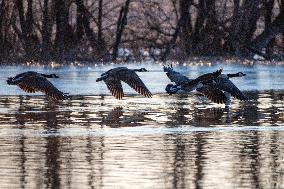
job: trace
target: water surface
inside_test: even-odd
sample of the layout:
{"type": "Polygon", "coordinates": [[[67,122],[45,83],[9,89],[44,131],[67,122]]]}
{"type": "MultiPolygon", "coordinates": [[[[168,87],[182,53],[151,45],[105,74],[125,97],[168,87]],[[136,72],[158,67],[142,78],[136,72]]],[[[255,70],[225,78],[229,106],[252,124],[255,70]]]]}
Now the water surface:
{"type": "Polygon", "coordinates": [[[33,69],[49,72],[59,73],[62,77],[58,80],[51,80],[57,87],[71,93],[72,98],[59,103],[49,102],[43,95],[27,95],[15,87],[6,85],[4,78],[8,76],[32,68],[10,67],[4,67],[10,73],[2,72],[0,80],[0,169],[0,188],[7,188],[284,188],[284,112],[283,67],[263,66],[220,65],[211,67],[176,67],[191,77],[222,67],[226,71],[242,71],[248,73],[246,77],[234,80],[252,101],[243,102],[233,99],[231,107],[227,107],[201,100],[192,94],[181,94],[169,96],[163,93],[165,84],[169,82],[162,72],[159,65],[146,65],[142,66],[152,68],[150,73],[140,73],[141,77],[154,94],[153,98],[148,99],[136,94],[128,88],[126,97],[120,101],[110,96],[103,83],[94,82],[96,77],[111,66],[102,67],[78,68],[65,67],[57,69],[38,67],[33,69]]]}

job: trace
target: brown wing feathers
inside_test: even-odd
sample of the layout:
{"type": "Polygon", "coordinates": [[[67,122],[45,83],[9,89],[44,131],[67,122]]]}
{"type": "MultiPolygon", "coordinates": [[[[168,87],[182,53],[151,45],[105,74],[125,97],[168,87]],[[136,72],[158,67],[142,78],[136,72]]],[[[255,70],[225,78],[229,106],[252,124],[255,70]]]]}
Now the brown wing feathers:
{"type": "Polygon", "coordinates": [[[118,78],[126,83],[137,92],[140,94],[145,96],[146,97],[152,97],[152,95],[150,91],[148,89],[143,82],[136,73],[135,71],[127,69],[128,70],[121,70],[117,75],[118,78]]]}
{"type": "Polygon", "coordinates": [[[105,81],[108,88],[114,97],[118,99],[122,99],[122,98],[124,95],[122,86],[120,80],[118,80],[112,77],[110,77],[105,81]]]}
{"type": "Polygon", "coordinates": [[[145,96],[146,97],[151,97],[152,95],[151,93],[144,84],[138,76],[137,77],[139,78],[130,78],[126,80],[122,80],[125,82],[132,88],[137,92],[140,94],[145,96]]]}
{"type": "Polygon", "coordinates": [[[23,83],[18,84],[18,86],[24,91],[30,93],[35,93],[36,92],[35,89],[32,88],[28,86],[23,83]]]}
{"type": "Polygon", "coordinates": [[[224,93],[220,90],[216,88],[208,86],[204,86],[196,90],[200,92],[210,100],[213,102],[220,104],[218,103],[224,103],[228,100],[224,93]]]}
{"type": "Polygon", "coordinates": [[[37,91],[40,91],[46,94],[46,95],[54,100],[61,100],[66,99],[66,97],[64,93],[60,91],[50,82],[44,77],[38,76],[29,76],[31,77],[26,77],[22,79],[22,81],[17,85],[26,92],[33,93],[37,91]]]}
{"type": "Polygon", "coordinates": [[[108,77],[104,80],[108,88],[114,97],[118,99],[122,99],[124,96],[123,87],[122,89],[121,81],[125,82],[126,83],[138,93],[147,97],[151,97],[152,95],[143,82],[135,72],[134,70],[131,70],[125,67],[119,67],[108,71],[104,74],[108,74],[108,77]]]}

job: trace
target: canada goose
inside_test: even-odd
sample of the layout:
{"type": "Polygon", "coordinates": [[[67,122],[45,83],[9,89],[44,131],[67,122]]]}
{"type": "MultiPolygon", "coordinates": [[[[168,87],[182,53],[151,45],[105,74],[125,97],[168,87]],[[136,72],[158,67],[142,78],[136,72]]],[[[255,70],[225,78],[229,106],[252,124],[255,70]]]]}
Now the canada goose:
{"type": "Polygon", "coordinates": [[[121,80],[122,81],[126,83],[138,93],[150,98],[152,95],[143,82],[136,73],[137,72],[146,72],[148,71],[144,68],[138,69],[129,69],[125,67],[119,67],[112,69],[100,75],[102,76],[95,81],[98,82],[103,80],[114,97],[121,100],[124,95],[123,89],[121,84],[121,80]]]}
{"type": "Polygon", "coordinates": [[[164,70],[171,81],[175,83],[175,85],[171,84],[167,84],[166,90],[168,94],[173,94],[179,91],[179,90],[183,90],[189,92],[195,90],[199,92],[198,95],[207,97],[210,100],[216,103],[222,103],[229,104],[231,95],[240,100],[247,100],[247,97],[243,95],[243,93],[228,79],[235,77],[241,77],[246,75],[241,72],[234,74],[221,74],[220,70],[216,72],[211,73],[211,74],[215,73],[220,72],[218,76],[215,74],[216,77],[207,78],[203,76],[209,74],[205,74],[195,79],[190,79],[183,75],[173,70],[172,65],[165,67],[164,65],[164,70]],[[186,87],[187,83],[191,83],[199,78],[201,78],[197,84],[190,88],[186,87]]]}
{"type": "Polygon", "coordinates": [[[59,78],[57,75],[53,74],[48,74],[50,75],[38,73],[33,71],[29,71],[17,75],[14,77],[9,77],[7,81],[7,84],[12,85],[16,85],[26,92],[30,93],[34,93],[38,91],[42,92],[50,98],[54,100],[61,100],[66,99],[67,96],[62,92],[57,89],[53,84],[46,79],[47,78],[59,78]]]}
{"type": "Polygon", "coordinates": [[[230,78],[238,77],[242,77],[247,75],[241,72],[237,72],[239,73],[231,74],[222,74],[218,77],[211,83],[206,84],[213,88],[216,88],[222,91],[226,97],[226,99],[227,99],[225,103],[226,105],[230,104],[231,100],[231,96],[238,99],[242,101],[247,101],[248,99],[235,85],[231,80],[230,82],[230,78]]]}

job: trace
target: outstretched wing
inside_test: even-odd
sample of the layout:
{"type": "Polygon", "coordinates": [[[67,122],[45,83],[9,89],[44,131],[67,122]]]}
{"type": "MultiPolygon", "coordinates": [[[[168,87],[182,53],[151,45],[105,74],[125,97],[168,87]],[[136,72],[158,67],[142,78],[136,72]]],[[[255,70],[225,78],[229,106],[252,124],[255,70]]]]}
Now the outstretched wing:
{"type": "Polygon", "coordinates": [[[121,81],[113,77],[108,77],[105,81],[106,84],[108,88],[114,97],[118,99],[122,99],[122,98],[124,95],[123,89],[121,83],[121,81]]]}
{"type": "Polygon", "coordinates": [[[180,85],[185,82],[189,82],[190,80],[189,78],[185,76],[180,73],[173,70],[172,65],[166,67],[165,65],[163,68],[164,72],[166,72],[166,74],[171,81],[172,83],[173,81],[176,85],[180,85]]]}
{"type": "Polygon", "coordinates": [[[126,83],[137,92],[140,94],[145,96],[146,97],[152,97],[152,95],[150,91],[148,89],[143,82],[136,73],[135,71],[127,69],[123,70],[122,70],[117,73],[117,79],[118,79],[125,82],[126,83]]]}
{"type": "Polygon", "coordinates": [[[43,92],[44,93],[49,97],[54,100],[61,100],[66,99],[66,95],[62,92],[58,90],[55,86],[44,77],[36,76],[32,76],[28,77],[24,77],[20,83],[17,85],[26,92],[33,93],[37,91],[43,92]]]}
{"type": "Polygon", "coordinates": [[[204,74],[200,76],[197,78],[195,79],[201,81],[205,81],[210,80],[216,78],[221,75],[222,71],[222,69],[220,69],[216,71],[211,73],[204,74]]]}
{"type": "Polygon", "coordinates": [[[228,100],[224,93],[220,90],[217,88],[215,88],[209,85],[205,85],[201,87],[196,89],[197,91],[201,93],[205,96],[210,100],[213,102],[220,104],[218,103],[224,103],[228,100]]]}
{"type": "Polygon", "coordinates": [[[245,101],[249,99],[235,86],[233,82],[228,79],[224,78],[220,78],[220,77],[215,80],[217,82],[213,84],[211,84],[215,87],[221,90],[225,91],[229,93],[234,97],[240,100],[245,101]]]}
{"type": "Polygon", "coordinates": [[[215,79],[221,74],[222,70],[222,69],[216,71],[215,72],[204,74],[200,76],[195,79],[193,79],[187,82],[184,82],[182,85],[182,87],[189,90],[193,90],[200,82],[210,82],[214,80],[212,79],[215,79]]]}
{"type": "Polygon", "coordinates": [[[30,93],[34,93],[37,91],[35,89],[23,83],[19,83],[18,86],[24,91],[30,93]]]}

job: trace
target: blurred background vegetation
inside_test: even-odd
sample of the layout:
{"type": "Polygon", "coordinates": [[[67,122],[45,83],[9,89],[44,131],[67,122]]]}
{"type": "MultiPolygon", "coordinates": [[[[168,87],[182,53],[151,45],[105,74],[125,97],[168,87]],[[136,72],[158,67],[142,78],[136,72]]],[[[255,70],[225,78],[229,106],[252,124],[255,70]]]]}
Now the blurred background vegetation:
{"type": "Polygon", "coordinates": [[[14,0],[10,1],[0,0],[0,61],[30,60],[41,61],[61,61],[86,60],[94,61],[141,60],[146,56],[159,60],[176,59],[185,59],[191,56],[234,56],[250,58],[256,54],[266,59],[283,59],[284,49],[284,0],[167,0],[163,1],[157,0],[14,0]]]}

